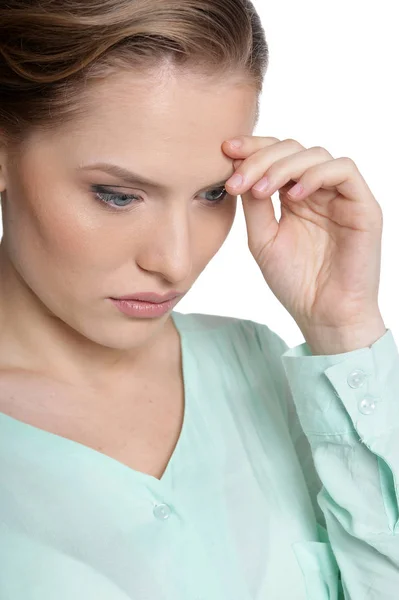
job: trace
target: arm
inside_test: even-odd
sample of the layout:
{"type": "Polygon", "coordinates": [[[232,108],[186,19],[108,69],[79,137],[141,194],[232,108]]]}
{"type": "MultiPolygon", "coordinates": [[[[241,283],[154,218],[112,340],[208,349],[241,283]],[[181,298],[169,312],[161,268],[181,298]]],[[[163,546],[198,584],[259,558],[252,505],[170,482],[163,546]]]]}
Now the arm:
{"type": "Polygon", "coordinates": [[[399,358],[392,332],[388,331],[370,347],[340,354],[312,357],[311,349],[306,343],[291,349],[286,346],[281,358],[289,388],[287,392],[291,426],[296,445],[301,453],[301,444],[305,452],[300,458],[305,470],[309,462],[301,430],[305,435],[310,445],[315,467],[322,483],[317,499],[326,523],[318,519],[321,526],[325,524],[329,540],[340,569],[345,599],[358,600],[373,598],[380,600],[393,600],[399,596],[399,515],[398,481],[399,473],[399,358]]]}

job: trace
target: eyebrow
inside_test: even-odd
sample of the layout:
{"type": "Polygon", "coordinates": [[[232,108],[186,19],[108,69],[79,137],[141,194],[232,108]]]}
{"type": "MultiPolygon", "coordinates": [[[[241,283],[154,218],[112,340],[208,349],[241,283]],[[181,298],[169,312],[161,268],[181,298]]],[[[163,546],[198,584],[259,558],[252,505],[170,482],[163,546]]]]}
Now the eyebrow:
{"type": "MultiPolygon", "coordinates": [[[[140,185],[164,192],[168,192],[168,186],[162,184],[148,179],[140,175],[114,164],[106,163],[94,163],[77,168],[80,170],[99,170],[119,178],[132,185],[140,185]]],[[[199,191],[203,191],[212,188],[222,187],[233,174],[232,172],[223,180],[216,182],[205,187],[199,191]]],[[[118,187],[117,185],[112,187],[118,187]]]]}

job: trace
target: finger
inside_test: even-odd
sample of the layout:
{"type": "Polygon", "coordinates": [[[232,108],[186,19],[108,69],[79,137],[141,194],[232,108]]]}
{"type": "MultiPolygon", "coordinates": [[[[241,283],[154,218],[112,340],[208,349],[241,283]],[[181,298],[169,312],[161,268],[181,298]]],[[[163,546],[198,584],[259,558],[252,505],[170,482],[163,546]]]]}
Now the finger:
{"type": "Polygon", "coordinates": [[[234,169],[238,169],[240,165],[245,161],[243,160],[234,160],[233,163],[234,169]]]}
{"type": "Polygon", "coordinates": [[[265,176],[253,186],[251,190],[253,195],[257,197],[261,197],[265,195],[272,195],[275,191],[280,190],[288,184],[298,182],[298,186],[302,185],[299,181],[306,171],[316,165],[322,164],[334,159],[326,149],[319,147],[314,147],[285,157],[273,163],[271,167],[265,172],[265,176]]]}
{"type": "Polygon", "coordinates": [[[255,260],[259,259],[263,251],[270,245],[277,235],[279,227],[271,197],[261,199],[253,198],[250,192],[242,195],[242,203],[244,215],[246,223],[248,246],[255,260]]]}
{"type": "MultiPolygon", "coordinates": [[[[299,143],[292,140],[286,140],[270,147],[264,148],[252,154],[240,164],[233,176],[237,175],[241,175],[243,179],[241,183],[233,186],[232,176],[225,184],[226,189],[229,193],[238,195],[243,193],[248,190],[263,178],[272,165],[277,161],[288,156],[299,154],[305,150],[299,143]]],[[[328,151],[324,150],[325,156],[328,151]]],[[[327,157],[332,157],[329,153],[327,157]]]]}
{"type": "Polygon", "coordinates": [[[238,136],[233,139],[224,141],[222,145],[223,151],[230,156],[239,157],[245,157],[261,149],[275,144],[282,141],[274,137],[252,136],[238,136]],[[233,146],[230,142],[237,142],[242,143],[240,147],[233,146]]]}
{"type": "MultiPolygon", "coordinates": [[[[355,202],[369,209],[372,204],[374,208],[379,205],[353,160],[347,157],[343,157],[312,166],[300,177],[298,183],[302,185],[304,191],[297,198],[303,199],[309,196],[321,188],[327,189],[334,188],[344,197],[344,202],[348,200],[355,202]]],[[[373,216],[375,219],[375,214],[373,210],[373,216]]]]}

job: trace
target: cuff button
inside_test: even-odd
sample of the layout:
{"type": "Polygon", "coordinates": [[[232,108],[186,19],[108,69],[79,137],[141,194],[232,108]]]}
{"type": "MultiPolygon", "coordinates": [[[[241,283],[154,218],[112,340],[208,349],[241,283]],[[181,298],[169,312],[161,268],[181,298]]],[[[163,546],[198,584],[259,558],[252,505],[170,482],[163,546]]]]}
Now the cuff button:
{"type": "Polygon", "coordinates": [[[351,388],[356,389],[360,388],[364,383],[366,379],[366,375],[362,370],[358,369],[356,369],[348,376],[347,381],[348,384],[351,388]]]}
{"type": "Polygon", "coordinates": [[[358,406],[359,411],[363,414],[368,415],[373,413],[376,407],[376,405],[377,399],[369,395],[366,395],[359,401],[358,406]]]}

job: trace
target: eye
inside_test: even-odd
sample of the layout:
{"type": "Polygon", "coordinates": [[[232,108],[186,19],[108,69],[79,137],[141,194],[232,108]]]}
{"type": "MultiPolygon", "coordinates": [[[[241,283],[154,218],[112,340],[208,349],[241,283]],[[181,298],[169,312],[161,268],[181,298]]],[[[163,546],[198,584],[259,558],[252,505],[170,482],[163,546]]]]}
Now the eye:
{"type": "Polygon", "coordinates": [[[140,197],[136,195],[120,194],[115,193],[101,186],[96,185],[92,187],[96,199],[100,200],[100,201],[108,206],[117,210],[131,205],[136,203],[140,198],[140,197]]]}
{"type": "Polygon", "coordinates": [[[213,195],[213,199],[209,200],[207,200],[210,204],[215,205],[220,204],[225,199],[228,194],[224,187],[220,187],[222,188],[215,188],[215,189],[205,193],[213,195]]]}
{"type": "MultiPolygon", "coordinates": [[[[142,198],[137,195],[119,194],[99,185],[94,185],[92,188],[95,198],[111,209],[117,210],[121,210],[127,207],[130,207],[138,202],[142,198]]],[[[210,206],[215,206],[221,204],[229,194],[224,187],[220,187],[205,193],[211,195],[211,198],[206,198],[206,203],[210,206]]]]}

